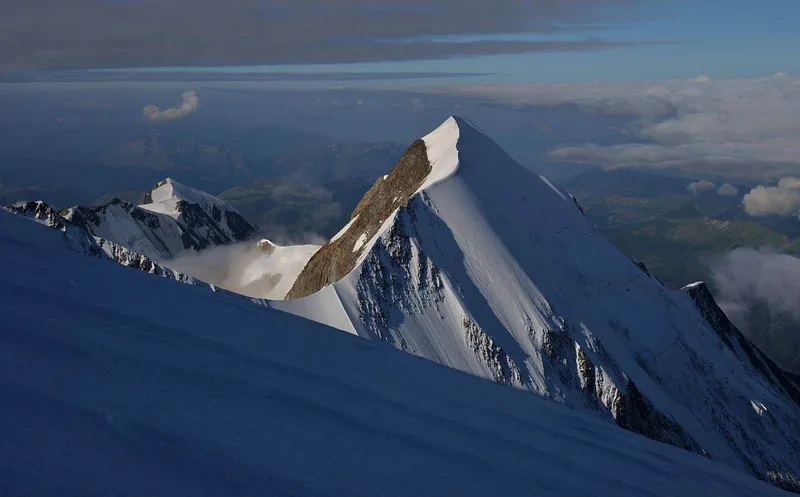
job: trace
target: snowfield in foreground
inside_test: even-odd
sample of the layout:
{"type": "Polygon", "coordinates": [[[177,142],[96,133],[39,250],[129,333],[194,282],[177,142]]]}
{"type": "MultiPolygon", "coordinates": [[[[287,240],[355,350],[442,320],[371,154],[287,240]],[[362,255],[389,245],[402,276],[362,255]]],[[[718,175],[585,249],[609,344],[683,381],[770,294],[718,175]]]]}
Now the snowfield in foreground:
{"type": "Polygon", "coordinates": [[[26,218],[0,211],[0,406],[0,495],[300,495],[539,495],[754,496],[785,495],[782,491],[702,457],[634,435],[596,417],[396,351],[380,341],[361,339],[233,296],[171,281],[67,250],[62,232],[44,227],[26,218]]]}

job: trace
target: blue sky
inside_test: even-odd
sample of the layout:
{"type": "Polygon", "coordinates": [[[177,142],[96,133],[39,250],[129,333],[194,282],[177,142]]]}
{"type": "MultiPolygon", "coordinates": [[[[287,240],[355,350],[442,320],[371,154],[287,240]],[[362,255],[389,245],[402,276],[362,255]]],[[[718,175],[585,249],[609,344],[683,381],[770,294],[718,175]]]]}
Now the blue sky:
{"type": "MultiPolygon", "coordinates": [[[[0,19],[0,46],[12,47],[0,53],[0,76],[28,71],[147,68],[235,72],[447,72],[491,73],[481,77],[464,77],[462,82],[499,83],[606,80],[611,81],[644,81],[705,75],[721,78],[767,76],[777,72],[800,73],[799,0],[628,0],[493,0],[375,0],[366,8],[362,0],[314,0],[280,4],[275,0],[241,0],[230,4],[216,0],[145,0],[97,3],[92,0],[76,0],[42,10],[23,2],[10,5],[11,15],[0,19]],[[430,55],[436,60],[419,60],[430,55]]],[[[393,81],[384,79],[361,84],[384,86],[393,81]]]]}
{"type": "MultiPolygon", "coordinates": [[[[640,20],[621,22],[601,30],[577,32],[570,36],[556,35],[557,39],[601,38],[625,42],[672,42],[663,44],[627,46],[613,49],[578,52],[550,52],[523,54],[462,57],[445,60],[292,66],[266,66],[258,69],[268,71],[363,71],[368,72],[391,71],[413,71],[492,72],[494,76],[469,79],[497,83],[607,80],[612,81],[644,81],[705,75],[722,78],[747,78],[765,76],[778,72],[800,74],[800,0],[705,0],[693,1],[681,0],[637,10],[640,20]]],[[[536,40],[553,39],[543,35],[514,35],[516,36],[461,37],[465,40],[488,39],[517,39],[536,40]]]]}

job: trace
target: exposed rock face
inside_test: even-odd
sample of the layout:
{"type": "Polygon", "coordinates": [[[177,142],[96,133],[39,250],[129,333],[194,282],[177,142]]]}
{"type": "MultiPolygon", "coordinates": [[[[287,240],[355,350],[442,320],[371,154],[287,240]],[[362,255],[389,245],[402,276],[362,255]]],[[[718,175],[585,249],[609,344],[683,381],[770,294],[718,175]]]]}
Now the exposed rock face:
{"type": "Polygon", "coordinates": [[[783,370],[743,335],[731,322],[716,302],[706,284],[702,282],[694,283],[681,289],[691,297],[701,314],[720,338],[741,359],[748,362],[768,380],[772,383],[779,386],[800,406],[800,387],[797,376],[783,370]]]}
{"type": "Polygon", "coordinates": [[[525,390],[613,422],[623,428],[718,461],[786,489],[800,490],[800,419],[796,378],[779,371],[736,331],[701,287],[688,291],[694,302],[681,292],[670,292],[640,264],[632,263],[595,230],[571,197],[522,167],[468,121],[454,117],[423,140],[428,158],[410,161],[431,170],[429,178],[415,176],[396,204],[387,204],[380,180],[359,205],[349,224],[313,258],[289,295],[298,299],[282,308],[471,374],[525,390]],[[316,310],[335,309],[335,320],[316,310]]]}
{"type": "Polygon", "coordinates": [[[45,203],[40,201],[32,201],[28,202],[20,203],[14,205],[5,207],[5,209],[13,213],[21,215],[35,219],[42,224],[55,229],[64,230],[65,226],[64,219],[52,207],[45,203]]]}
{"type": "Polygon", "coordinates": [[[193,140],[184,140],[176,141],[155,133],[143,140],[125,143],[113,154],[107,160],[108,165],[115,167],[134,167],[165,171],[175,171],[184,170],[201,171],[209,176],[228,177],[249,173],[249,165],[245,158],[239,153],[215,144],[200,143],[193,140]]]}
{"type": "Polygon", "coordinates": [[[103,205],[89,207],[77,206],[62,211],[62,217],[92,234],[108,240],[157,260],[171,259],[186,251],[197,251],[216,246],[249,240],[256,234],[257,228],[248,222],[231,207],[218,199],[176,183],[169,179],[161,182],[145,196],[145,204],[135,205],[116,198],[103,205]],[[153,201],[153,193],[165,188],[174,189],[174,193],[160,204],[153,201]]]}
{"type": "Polygon", "coordinates": [[[389,174],[381,178],[366,193],[351,215],[351,221],[346,228],[322,247],[310,260],[287,295],[287,299],[295,299],[311,295],[329,284],[337,281],[352,271],[364,249],[394,211],[399,207],[406,204],[411,196],[417,191],[430,172],[431,168],[423,140],[418,140],[412,144],[389,174]]]}
{"type": "Polygon", "coordinates": [[[497,383],[519,387],[523,387],[523,382],[521,372],[512,358],[508,356],[500,345],[496,344],[492,338],[485,332],[470,318],[465,316],[462,321],[465,332],[465,338],[467,343],[477,357],[485,363],[491,371],[494,379],[497,383]]]}
{"type": "Polygon", "coordinates": [[[81,226],[75,224],[64,218],[48,205],[42,202],[29,202],[3,208],[8,211],[18,215],[28,217],[48,227],[61,231],[64,235],[67,246],[74,251],[84,253],[89,256],[107,260],[148,273],[185,283],[200,286],[205,284],[189,276],[165,267],[146,256],[132,251],[116,243],[92,235],[81,226]]]}
{"type": "MultiPolygon", "coordinates": [[[[533,391],[552,400],[581,408],[588,408],[613,421],[621,427],[655,440],[706,455],[705,450],[674,420],[657,410],[622,370],[596,337],[572,326],[548,304],[544,303],[550,314],[550,325],[542,328],[530,322],[526,323],[527,335],[536,351],[535,360],[542,363],[543,376],[549,379],[542,385],[527,376],[499,342],[483,329],[464,302],[457,301],[446,291],[442,271],[433,260],[444,261],[448,259],[442,252],[441,239],[430,238],[448,229],[431,210],[431,206],[423,192],[398,209],[390,228],[380,237],[361,263],[357,289],[360,321],[372,336],[411,353],[419,353],[418,346],[408,340],[402,326],[404,322],[434,312],[445,320],[449,309],[456,308],[462,311],[459,333],[467,348],[497,383],[533,391]],[[590,354],[597,358],[595,366],[590,354]]],[[[611,324],[624,334],[628,332],[621,322],[611,324]]]]}

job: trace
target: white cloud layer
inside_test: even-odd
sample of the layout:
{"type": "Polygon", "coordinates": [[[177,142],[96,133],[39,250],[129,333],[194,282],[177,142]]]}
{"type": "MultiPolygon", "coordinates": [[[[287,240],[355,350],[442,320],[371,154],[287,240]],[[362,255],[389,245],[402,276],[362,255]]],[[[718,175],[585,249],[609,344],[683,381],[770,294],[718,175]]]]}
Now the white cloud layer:
{"type": "Polygon", "coordinates": [[[737,196],[739,191],[738,188],[734,186],[729,183],[725,183],[717,189],[717,195],[728,196],[737,196]]]}
{"type": "Polygon", "coordinates": [[[800,258],[767,250],[758,250],[750,248],[738,248],[729,253],[717,262],[713,268],[713,278],[720,293],[719,298],[721,307],[740,325],[743,313],[754,304],[765,302],[771,312],[778,314],[788,314],[800,322],[800,258]]]}
{"type": "Polygon", "coordinates": [[[153,123],[178,119],[191,114],[197,111],[200,105],[199,98],[193,89],[182,94],[182,101],[178,106],[162,110],[157,105],[149,105],[145,107],[142,112],[144,118],[153,123]]]}
{"type": "Polygon", "coordinates": [[[706,77],[665,81],[660,83],[626,83],[598,82],[567,84],[550,84],[483,86],[455,89],[462,94],[487,98],[494,103],[520,107],[573,104],[587,112],[632,117],[631,130],[635,142],[611,145],[587,143],[561,147],[551,152],[553,156],[567,160],[595,163],[610,168],[645,166],[660,168],[677,168],[707,174],[711,173],[759,179],[792,174],[800,165],[800,79],[782,72],[769,77],[756,79],[713,79],[706,77]]]}
{"type": "Polygon", "coordinates": [[[743,205],[747,213],[753,216],[767,216],[771,215],[794,216],[800,216],[800,178],[788,177],[780,180],[776,186],[770,186],[760,185],[754,188],[743,197],[743,205]]]}
{"type": "Polygon", "coordinates": [[[717,185],[710,181],[703,179],[690,183],[687,187],[687,191],[693,194],[693,195],[697,195],[703,192],[715,190],[717,189],[717,185]]]}

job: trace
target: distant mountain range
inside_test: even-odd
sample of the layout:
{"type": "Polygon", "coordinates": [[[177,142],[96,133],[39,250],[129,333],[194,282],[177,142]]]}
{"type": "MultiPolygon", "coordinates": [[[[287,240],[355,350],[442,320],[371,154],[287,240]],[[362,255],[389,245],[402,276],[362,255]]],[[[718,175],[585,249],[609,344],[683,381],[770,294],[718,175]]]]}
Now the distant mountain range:
{"type": "Polygon", "coordinates": [[[108,159],[107,164],[113,167],[144,167],[159,171],[182,171],[195,175],[207,175],[224,177],[239,176],[246,177],[250,172],[244,157],[241,153],[226,148],[221,146],[199,143],[193,140],[174,141],[163,135],[156,134],[139,141],[125,143],[108,159]]]}
{"type": "Polygon", "coordinates": [[[222,124],[213,132],[204,118],[190,126],[176,126],[171,122],[159,127],[158,132],[145,128],[101,129],[92,144],[76,145],[76,149],[62,149],[54,156],[36,156],[31,147],[24,153],[11,148],[0,158],[0,199],[6,199],[5,203],[34,198],[62,207],[78,203],[89,204],[103,196],[108,200],[117,197],[130,198],[130,192],[143,192],[151,185],[167,176],[176,177],[204,190],[216,193],[254,181],[267,179],[280,182],[307,185],[356,178],[370,182],[394,163],[403,151],[402,147],[391,142],[371,143],[344,143],[276,124],[246,128],[230,125],[227,134],[222,124]]]}
{"type": "Polygon", "coordinates": [[[298,242],[330,237],[347,221],[349,213],[356,205],[370,185],[367,180],[357,177],[343,179],[305,185],[294,182],[287,183],[276,179],[267,179],[257,180],[220,192],[219,198],[233,205],[244,216],[262,227],[262,234],[271,239],[298,242]]]}

